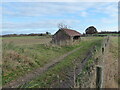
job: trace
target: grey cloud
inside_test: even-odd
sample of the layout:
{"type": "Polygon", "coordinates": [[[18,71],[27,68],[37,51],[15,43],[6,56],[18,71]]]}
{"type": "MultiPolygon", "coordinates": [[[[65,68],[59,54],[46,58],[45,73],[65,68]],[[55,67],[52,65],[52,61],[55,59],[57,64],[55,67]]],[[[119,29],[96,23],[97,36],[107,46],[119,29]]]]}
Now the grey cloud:
{"type": "MultiPolygon", "coordinates": [[[[22,1],[22,3],[16,5],[13,3],[8,4],[10,3],[4,4],[7,5],[10,7],[15,9],[15,11],[10,11],[8,7],[3,7],[4,10],[3,15],[4,15],[8,14],[6,15],[19,16],[23,16],[27,17],[32,16],[46,16],[44,15],[49,16],[47,15],[54,16],[60,16],[67,12],[68,13],[75,13],[75,14],[79,12],[83,12],[81,14],[85,13],[83,14],[87,13],[87,10],[91,8],[94,8],[94,10],[90,10],[94,12],[104,13],[108,15],[109,16],[116,16],[117,8],[117,3],[115,4],[111,4],[111,5],[108,3],[95,3],[97,2],[91,3],[93,2],[85,3],[86,2],[82,3],[84,2],[74,3],[69,3],[71,2],[67,3],[68,2],[64,3],[57,3],[59,2],[53,3],[47,3],[43,2],[33,3],[35,2],[31,3],[30,2],[28,3],[23,3],[22,1]],[[22,5],[23,4],[25,5],[22,5]]],[[[83,16],[85,15],[80,15],[83,16]]],[[[89,16],[89,13],[88,14],[89,16]]]]}

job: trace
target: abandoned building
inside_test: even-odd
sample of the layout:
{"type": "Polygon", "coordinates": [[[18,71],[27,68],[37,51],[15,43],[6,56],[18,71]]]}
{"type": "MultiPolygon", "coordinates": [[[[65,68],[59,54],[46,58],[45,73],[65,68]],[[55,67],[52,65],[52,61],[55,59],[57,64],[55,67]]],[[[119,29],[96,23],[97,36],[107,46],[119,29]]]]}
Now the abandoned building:
{"type": "Polygon", "coordinates": [[[69,45],[74,44],[80,42],[81,39],[80,38],[81,34],[78,32],[74,30],[63,28],[61,29],[60,29],[54,34],[52,39],[52,43],[59,45],[69,45]]]}

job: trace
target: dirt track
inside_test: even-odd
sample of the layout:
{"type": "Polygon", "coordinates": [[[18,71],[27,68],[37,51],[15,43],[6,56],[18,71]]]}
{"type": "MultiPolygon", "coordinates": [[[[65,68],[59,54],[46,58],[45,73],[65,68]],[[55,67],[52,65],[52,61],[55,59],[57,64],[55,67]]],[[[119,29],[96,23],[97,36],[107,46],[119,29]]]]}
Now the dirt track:
{"type": "Polygon", "coordinates": [[[51,62],[47,64],[43,67],[37,69],[27,74],[22,77],[21,77],[16,80],[14,80],[2,87],[5,88],[14,88],[18,87],[18,86],[26,83],[32,80],[46,71],[50,68],[54,66],[54,65],[58,63],[62,60],[67,56],[73,53],[81,48],[80,46],[79,48],[72,50],[74,51],[67,52],[69,53],[62,55],[64,56],[59,56],[61,57],[57,58],[51,62]]]}

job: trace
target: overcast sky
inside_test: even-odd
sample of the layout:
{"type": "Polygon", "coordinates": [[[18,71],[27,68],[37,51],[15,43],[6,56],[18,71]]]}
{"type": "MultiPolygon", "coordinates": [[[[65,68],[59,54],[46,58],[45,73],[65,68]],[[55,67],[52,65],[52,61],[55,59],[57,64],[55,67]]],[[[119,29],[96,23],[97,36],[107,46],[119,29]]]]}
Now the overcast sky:
{"type": "Polygon", "coordinates": [[[71,28],[80,32],[83,33],[87,27],[91,26],[95,26],[98,30],[99,31],[107,31],[105,30],[112,31],[117,31],[118,24],[118,3],[116,2],[84,2],[48,2],[50,3],[46,2],[5,2],[0,5],[0,11],[2,8],[2,26],[3,30],[2,33],[5,34],[9,34],[14,33],[18,34],[23,33],[40,33],[49,32],[53,34],[58,30],[57,24],[62,23],[66,24],[71,27],[71,28]]]}

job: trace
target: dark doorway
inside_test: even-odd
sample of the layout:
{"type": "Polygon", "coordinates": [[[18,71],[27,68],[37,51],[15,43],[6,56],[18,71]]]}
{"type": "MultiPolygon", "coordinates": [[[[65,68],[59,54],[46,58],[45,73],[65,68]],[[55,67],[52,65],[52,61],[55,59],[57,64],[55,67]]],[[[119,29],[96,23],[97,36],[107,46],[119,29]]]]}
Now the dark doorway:
{"type": "Polygon", "coordinates": [[[79,36],[75,36],[74,35],[73,40],[77,40],[81,37],[79,36]]]}

